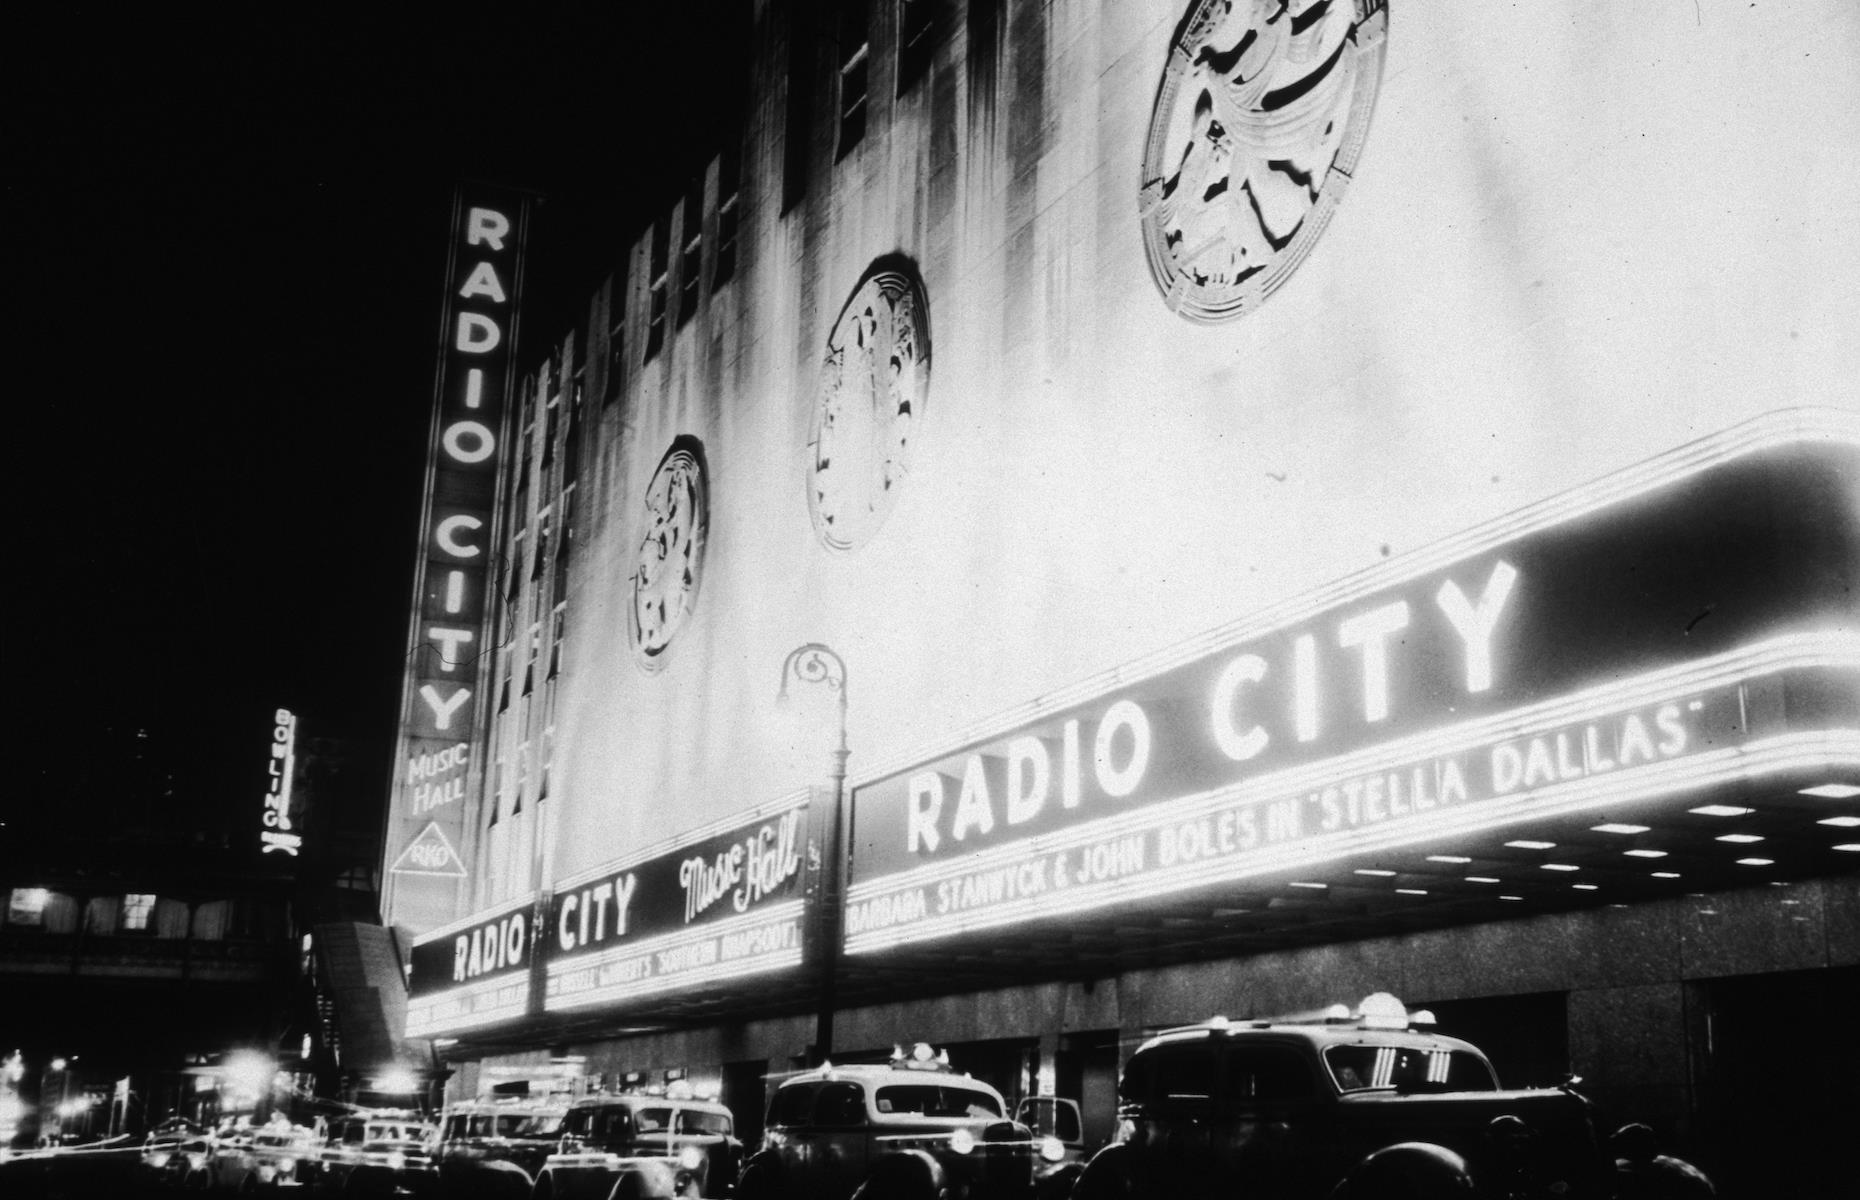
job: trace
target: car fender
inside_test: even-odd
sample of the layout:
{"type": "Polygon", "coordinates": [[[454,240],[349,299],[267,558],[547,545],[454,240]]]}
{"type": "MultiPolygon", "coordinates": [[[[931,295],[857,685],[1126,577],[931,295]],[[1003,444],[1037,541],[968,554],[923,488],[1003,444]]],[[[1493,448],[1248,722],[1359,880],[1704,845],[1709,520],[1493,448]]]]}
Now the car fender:
{"type": "Polygon", "coordinates": [[[1132,1153],[1127,1145],[1114,1143],[1105,1147],[1086,1162],[1075,1182],[1071,1194],[1072,1200],[1126,1200],[1135,1196],[1130,1161],[1132,1153]]]}
{"type": "Polygon", "coordinates": [[[1469,1166],[1461,1155],[1443,1146],[1422,1142],[1405,1142],[1388,1146],[1372,1152],[1352,1168],[1331,1194],[1331,1200],[1380,1200],[1384,1197],[1401,1197],[1405,1200],[1438,1200],[1476,1195],[1476,1189],[1469,1166]]]}
{"type": "Polygon", "coordinates": [[[639,1163],[624,1170],[614,1184],[608,1196],[608,1200],[646,1200],[650,1198],[668,1198],[677,1195],[676,1172],[669,1163],[654,1160],[639,1163]]]}
{"type": "Polygon", "coordinates": [[[502,1160],[480,1160],[473,1163],[450,1161],[441,1164],[438,1171],[440,1183],[447,1193],[472,1200],[523,1200],[531,1194],[533,1182],[529,1173],[517,1164],[502,1160]]]}
{"type": "Polygon", "coordinates": [[[735,1184],[737,1200],[775,1200],[783,1195],[781,1168],[778,1156],[766,1151],[758,1151],[747,1158],[743,1163],[735,1184]]]}
{"type": "Polygon", "coordinates": [[[926,1151],[913,1149],[889,1153],[877,1160],[865,1179],[853,1193],[852,1200],[935,1200],[946,1183],[945,1172],[934,1156],[926,1151]]]}

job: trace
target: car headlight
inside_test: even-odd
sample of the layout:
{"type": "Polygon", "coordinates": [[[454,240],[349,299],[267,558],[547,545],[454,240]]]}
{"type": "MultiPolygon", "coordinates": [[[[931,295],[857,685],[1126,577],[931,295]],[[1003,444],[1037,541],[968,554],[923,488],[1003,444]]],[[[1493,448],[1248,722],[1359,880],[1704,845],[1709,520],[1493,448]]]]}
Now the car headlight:
{"type": "Polygon", "coordinates": [[[293,1172],[296,1168],[296,1161],[291,1158],[285,1158],[278,1161],[276,1169],[279,1173],[283,1173],[287,1174],[293,1172]]]}
{"type": "Polygon", "coordinates": [[[386,1165],[393,1170],[399,1170],[404,1168],[406,1164],[406,1158],[404,1153],[399,1151],[392,1151],[386,1154],[386,1165]]]}
{"type": "Polygon", "coordinates": [[[1057,1162],[1063,1159],[1065,1152],[1065,1146],[1058,1138],[1049,1135],[1041,1139],[1039,1149],[1040,1157],[1049,1162],[1057,1162]]]}
{"type": "Polygon", "coordinates": [[[950,1149],[955,1153],[965,1155],[970,1153],[975,1148],[975,1140],[973,1135],[967,1128],[958,1128],[951,1133],[949,1140],[950,1149]]]}
{"type": "Polygon", "coordinates": [[[700,1150],[693,1146],[687,1146],[681,1150],[678,1156],[678,1161],[683,1168],[690,1171],[695,1171],[702,1165],[704,1156],[700,1150]]]}
{"type": "Polygon", "coordinates": [[[203,1153],[188,1153],[187,1158],[190,1169],[198,1170],[204,1168],[206,1161],[206,1155],[203,1153]]]}
{"type": "Polygon", "coordinates": [[[170,1160],[171,1156],[169,1152],[157,1152],[150,1155],[148,1161],[151,1166],[158,1169],[166,1166],[170,1160]]]}

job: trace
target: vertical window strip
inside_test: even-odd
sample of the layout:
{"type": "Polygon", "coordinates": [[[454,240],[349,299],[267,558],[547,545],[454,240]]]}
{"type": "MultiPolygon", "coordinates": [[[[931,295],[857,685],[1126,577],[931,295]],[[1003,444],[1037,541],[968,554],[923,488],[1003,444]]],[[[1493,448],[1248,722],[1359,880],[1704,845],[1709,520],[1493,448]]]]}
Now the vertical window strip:
{"type": "Polygon", "coordinates": [[[842,158],[862,140],[866,122],[869,46],[867,11],[868,0],[841,0],[839,83],[839,134],[837,157],[842,158]]]}
{"type": "Polygon", "coordinates": [[[733,277],[735,268],[740,180],[740,136],[733,136],[720,157],[718,169],[718,228],[711,286],[713,291],[733,277]]]}
{"type": "Polygon", "coordinates": [[[664,340],[667,298],[669,245],[669,221],[664,217],[654,223],[651,234],[648,332],[644,356],[646,361],[652,360],[662,348],[664,340]]]}
{"type": "Polygon", "coordinates": [[[700,293],[703,219],[703,180],[701,175],[689,185],[683,208],[683,242],[680,271],[681,291],[677,321],[681,327],[695,315],[700,293]]]}

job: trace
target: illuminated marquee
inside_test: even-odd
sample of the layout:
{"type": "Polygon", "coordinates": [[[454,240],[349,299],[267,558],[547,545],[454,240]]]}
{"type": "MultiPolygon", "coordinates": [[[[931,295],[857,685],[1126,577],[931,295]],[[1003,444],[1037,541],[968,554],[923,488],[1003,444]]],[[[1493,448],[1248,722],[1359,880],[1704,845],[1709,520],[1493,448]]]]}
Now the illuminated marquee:
{"type": "Polygon", "coordinates": [[[422,1037],[482,1027],[527,1016],[530,1004],[538,909],[533,896],[434,931],[415,940],[411,956],[406,1036],[422,1037]]]}
{"type": "Polygon", "coordinates": [[[1851,587],[1860,539],[1860,421],[1841,413],[1783,413],[1768,417],[1333,585],[1192,644],[1062,694],[1031,719],[975,732],[949,753],[877,773],[854,789],[855,843],[845,915],[845,951],[856,954],[1052,916],[1084,913],[1601,806],[1687,793],[1717,783],[1860,761],[1860,642],[1851,587]]]}
{"type": "Polygon", "coordinates": [[[297,718],[289,710],[280,708],[275,713],[260,841],[262,854],[279,852],[291,857],[297,856],[302,846],[302,835],[294,831],[290,812],[295,759],[295,739],[297,718]]]}
{"type": "Polygon", "coordinates": [[[473,779],[479,733],[477,704],[490,621],[486,609],[494,568],[492,553],[499,462],[513,362],[528,202],[479,187],[466,187],[455,198],[453,236],[442,317],[426,488],[395,772],[389,889],[384,899],[390,921],[420,929],[450,917],[453,887],[403,875],[402,853],[434,821],[453,843],[463,843],[465,797],[473,779]]]}
{"type": "Polygon", "coordinates": [[[748,821],[703,829],[669,846],[559,885],[540,951],[545,957],[544,1009],[555,1011],[615,1003],[668,992],[700,989],[727,980],[795,967],[801,963],[806,796],[802,795],[770,806],[748,821]]]}

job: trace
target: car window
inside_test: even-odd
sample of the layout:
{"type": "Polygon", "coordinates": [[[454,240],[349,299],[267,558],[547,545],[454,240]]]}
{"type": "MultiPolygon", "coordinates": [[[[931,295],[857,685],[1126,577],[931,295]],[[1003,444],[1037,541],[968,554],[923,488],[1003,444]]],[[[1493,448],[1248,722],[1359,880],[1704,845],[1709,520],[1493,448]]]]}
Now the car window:
{"type": "Polygon", "coordinates": [[[1484,1058],[1474,1053],[1458,1050],[1356,1044],[1332,1046],[1325,1050],[1324,1060],[1339,1089],[1346,1092],[1390,1088],[1407,1091],[1495,1091],[1498,1084],[1484,1058]]]}
{"type": "Polygon", "coordinates": [[[497,1119],[497,1136],[510,1137],[535,1137],[552,1135],[560,1129],[564,1118],[558,1114],[535,1113],[531,1114],[506,1114],[497,1119]]]}
{"type": "Polygon", "coordinates": [[[646,1107],[635,1110],[634,1119],[639,1136],[666,1132],[671,1125],[672,1109],[660,1107],[646,1107]]]}
{"type": "Polygon", "coordinates": [[[1051,1136],[1065,1142],[1082,1141],[1079,1112],[1075,1106],[1050,1097],[1030,1097],[1022,1101],[1016,1119],[1029,1126],[1036,1136],[1051,1136]]]}
{"type": "Polygon", "coordinates": [[[342,1143],[359,1145],[363,1142],[367,1127],[358,1123],[351,1123],[342,1127],[342,1143]]]}
{"type": "Polygon", "coordinates": [[[768,1124],[772,1126],[800,1126],[806,1124],[811,1113],[816,1086],[808,1084],[798,1084],[779,1090],[770,1106],[768,1124]]]}
{"type": "Polygon", "coordinates": [[[621,1106],[612,1106],[600,1110],[597,1126],[598,1137],[603,1141],[612,1142],[628,1140],[634,1136],[632,1116],[626,1108],[621,1106]]]}
{"type": "Polygon", "coordinates": [[[731,1135],[733,1128],[732,1119],[729,1114],[690,1109],[684,1109],[677,1113],[676,1132],[683,1135],[726,1136],[731,1135]]]}
{"type": "Polygon", "coordinates": [[[988,1092],[951,1084],[881,1085],[873,1099],[878,1112],[892,1114],[908,1113],[934,1117],[997,1117],[1001,1115],[1001,1107],[995,1096],[988,1092]]]}
{"type": "Polygon", "coordinates": [[[1212,1057],[1204,1044],[1173,1047],[1165,1046],[1133,1059],[1120,1084],[1120,1092],[1126,1099],[1140,1103],[1159,1103],[1209,1100],[1213,1093],[1214,1074],[1212,1057]]]}
{"type": "Polygon", "coordinates": [[[1229,1052],[1226,1063],[1226,1095],[1229,1101],[1242,1104],[1252,1101],[1271,1101],[1305,1099],[1315,1094],[1314,1082],[1303,1058],[1296,1050],[1282,1046],[1235,1046],[1229,1052]]]}
{"type": "Polygon", "coordinates": [[[832,1082],[820,1088],[814,1105],[812,1119],[815,1125],[843,1127],[866,1124],[864,1092],[860,1084],[849,1082],[832,1082]]]}
{"type": "Polygon", "coordinates": [[[564,1132],[582,1139],[589,1137],[593,1129],[595,1110],[585,1108],[572,1111],[565,1117],[563,1124],[564,1132]]]}

